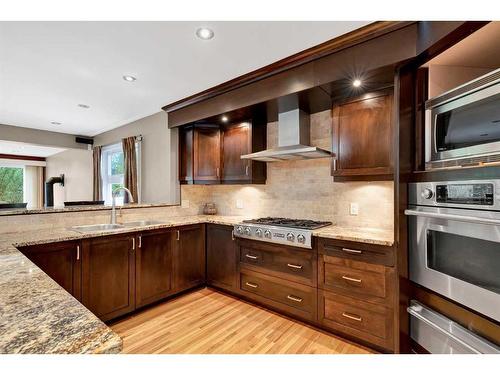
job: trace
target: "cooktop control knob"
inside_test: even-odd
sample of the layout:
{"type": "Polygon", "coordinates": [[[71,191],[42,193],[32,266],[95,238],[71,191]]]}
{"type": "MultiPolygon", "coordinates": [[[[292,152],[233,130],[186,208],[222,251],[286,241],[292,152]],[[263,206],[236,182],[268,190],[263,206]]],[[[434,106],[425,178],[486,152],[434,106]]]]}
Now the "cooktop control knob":
{"type": "Polygon", "coordinates": [[[262,230],[260,229],[256,229],[255,233],[257,237],[262,237],[262,230]]]}
{"type": "Polygon", "coordinates": [[[427,199],[431,199],[433,196],[434,195],[432,190],[428,188],[426,188],[422,190],[421,194],[422,198],[427,199]]]}
{"type": "Polygon", "coordinates": [[[289,233],[286,235],[286,239],[291,242],[293,242],[295,240],[295,236],[291,233],[289,233]]]}
{"type": "Polygon", "coordinates": [[[301,234],[300,233],[297,237],[297,241],[302,244],[306,243],[305,242],[305,236],[301,234]]]}
{"type": "Polygon", "coordinates": [[[251,231],[249,227],[246,227],[245,230],[245,235],[249,236],[251,235],[251,231]]]}
{"type": "Polygon", "coordinates": [[[273,236],[272,235],[270,230],[266,230],[264,233],[264,237],[269,239],[273,236]]]}
{"type": "Polygon", "coordinates": [[[239,226],[236,228],[236,232],[241,235],[242,233],[243,235],[243,228],[240,226],[239,226]]]}

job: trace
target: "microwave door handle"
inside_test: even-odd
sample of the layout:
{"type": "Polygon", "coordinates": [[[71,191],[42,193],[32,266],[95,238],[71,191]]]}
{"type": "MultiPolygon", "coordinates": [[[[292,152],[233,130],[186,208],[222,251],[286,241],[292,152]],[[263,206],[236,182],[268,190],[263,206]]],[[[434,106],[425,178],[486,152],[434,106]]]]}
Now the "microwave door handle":
{"type": "Polygon", "coordinates": [[[416,209],[406,209],[404,213],[408,216],[413,216],[422,217],[443,219],[457,221],[479,224],[496,225],[500,225],[500,220],[496,219],[485,218],[470,216],[463,215],[447,214],[435,212],[424,211],[416,209]]]}

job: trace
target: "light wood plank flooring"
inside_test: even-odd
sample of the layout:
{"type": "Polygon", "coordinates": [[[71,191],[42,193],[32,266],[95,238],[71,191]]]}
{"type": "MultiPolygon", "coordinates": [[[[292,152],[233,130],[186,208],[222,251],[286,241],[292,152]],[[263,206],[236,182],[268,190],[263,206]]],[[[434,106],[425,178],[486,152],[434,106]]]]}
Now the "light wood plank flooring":
{"type": "Polygon", "coordinates": [[[124,344],[123,353],[140,353],[203,354],[207,353],[218,354],[255,354],[276,353],[303,354],[307,353],[316,354],[351,353],[356,354],[369,353],[369,350],[311,327],[284,317],[267,310],[210,289],[202,289],[179,297],[135,314],[111,325],[112,329],[123,338],[124,344]]]}

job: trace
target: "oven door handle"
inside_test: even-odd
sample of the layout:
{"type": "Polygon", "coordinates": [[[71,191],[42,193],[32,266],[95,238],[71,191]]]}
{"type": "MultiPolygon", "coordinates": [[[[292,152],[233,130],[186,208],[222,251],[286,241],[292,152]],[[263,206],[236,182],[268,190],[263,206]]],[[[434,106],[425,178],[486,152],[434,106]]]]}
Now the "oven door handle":
{"type": "Polygon", "coordinates": [[[498,219],[483,218],[479,217],[462,215],[448,214],[441,213],[435,212],[423,211],[416,209],[406,209],[404,213],[408,216],[413,216],[422,217],[443,219],[457,221],[479,224],[496,225],[500,225],[500,220],[498,219]]]}

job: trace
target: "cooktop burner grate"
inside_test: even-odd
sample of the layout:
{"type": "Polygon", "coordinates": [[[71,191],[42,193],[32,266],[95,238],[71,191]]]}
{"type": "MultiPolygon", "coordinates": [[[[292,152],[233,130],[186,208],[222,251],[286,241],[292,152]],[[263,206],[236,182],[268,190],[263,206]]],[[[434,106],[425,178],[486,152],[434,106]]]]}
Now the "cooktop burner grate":
{"type": "Polygon", "coordinates": [[[261,218],[249,220],[244,220],[243,223],[249,223],[267,225],[286,227],[290,228],[305,229],[311,230],[320,228],[326,226],[332,225],[332,222],[324,221],[318,221],[302,219],[295,219],[276,217],[264,217],[266,218],[261,218]]]}

